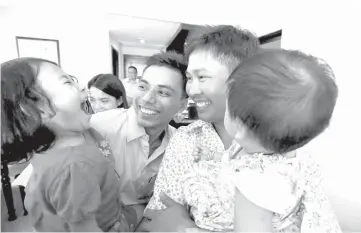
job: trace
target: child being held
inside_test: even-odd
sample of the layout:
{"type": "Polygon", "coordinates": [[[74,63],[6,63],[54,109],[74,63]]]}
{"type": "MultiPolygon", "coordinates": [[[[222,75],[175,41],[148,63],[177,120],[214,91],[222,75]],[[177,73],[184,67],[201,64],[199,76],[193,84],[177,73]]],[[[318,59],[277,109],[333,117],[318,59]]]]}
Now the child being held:
{"type": "Polygon", "coordinates": [[[277,50],[262,51],[246,60],[233,72],[228,81],[228,97],[224,123],[227,131],[235,140],[230,149],[223,154],[209,151],[200,145],[193,154],[197,162],[184,180],[184,194],[191,213],[198,227],[213,231],[231,231],[242,232],[246,231],[271,232],[341,232],[338,222],[323,191],[319,168],[312,158],[298,150],[323,132],[329,124],[336,102],[338,91],[331,68],[319,59],[297,51],[277,50]]]}
{"type": "Polygon", "coordinates": [[[59,67],[50,61],[34,58],[19,58],[1,64],[1,105],[2,159],[9,161],[19,161],[30,156],[33,171],[26,189],[25,203],[34,231],[58,232],[69,231],[73,232],[132,231],[136,220],[134,213],[122,208],[119,196],[119,181],[112,162],[110,149],[106,142],[102,140],[99,134],[90,128],[89,123],[90,116],[83,110],[81,106],[86,97],[82,95],[76,82],[59,67]]]}

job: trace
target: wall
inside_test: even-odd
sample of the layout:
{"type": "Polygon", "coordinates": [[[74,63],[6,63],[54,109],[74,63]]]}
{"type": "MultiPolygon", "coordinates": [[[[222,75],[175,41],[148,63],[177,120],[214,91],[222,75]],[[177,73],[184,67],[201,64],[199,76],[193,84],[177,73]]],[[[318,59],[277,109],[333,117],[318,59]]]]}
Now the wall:
{"type": "Polygon", "coordinates": [[[361,94],[360,61],[361,43],[360,27],[357,22],[361,22],[360,7],[358,2],[348,1],[348,5],[343,3],[338,4],[327,2],[327,11],[323,10],[325,6],[322,2],[312,2],[312,9],[304,2],[300,5],[293,3],[292,7],[298,10],[287,16],[287,22],[282,28],[282,48],[299,49],[320,57],[330,64],[335,74],[339,90],[339,96],[333,119],[329,128],[326,132],[309,145],[307,149],[312,152],[321,164],[328,194],[344,231],[361,231],[361,188],[360,149],[361,115],[361,94]],[[304,17],[303,13],[307,11],[307,17],[304,17]]]}
{"type": "Polygon", "coordinates": [[[17,36],[55,39],[59,40],[61,63],[63,69],[68,73],[77,77],[82,84],[86,83],[90,78],[99,73],[111,72],[111,52],[109,42],[108,29],[104,26],[102,15],[84,12],[79,18],[79,12],[74,4],[74,8],[66,7],[52,2],[52,5],[42,5],[47,10],[42,10],[40,7],[23,2],[21,5],[17,5],[5,8],[1,8],[1,15],[2,29],[0,39],[1,48],[0,63],[12,59],[17,58],[17,51],[15,37],[17,36]]]}

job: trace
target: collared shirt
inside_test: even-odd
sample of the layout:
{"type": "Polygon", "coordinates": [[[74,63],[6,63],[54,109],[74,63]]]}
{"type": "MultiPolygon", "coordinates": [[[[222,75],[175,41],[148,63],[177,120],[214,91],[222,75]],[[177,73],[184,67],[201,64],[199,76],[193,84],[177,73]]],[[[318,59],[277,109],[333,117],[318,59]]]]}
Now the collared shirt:
{"type": "Polygon", "coordinates": [[[120,108],[94,114],[91,119],[91,126],[101,133],[103,137],[107,140],[111,147],[115,161],[115,168],[120,177],[120,189],[121,201],[126,205],[143,204],[148,202],[153,192],[155,179],[158,173],[160,164],[169,141],[176,129],[170,126],[167,127],[159,147],[149,156],[149,137],[146,133],[144,128],[138,125],[137,118],[134,108],[126,109],[118,109],[120,108]]]}
{"type": "Polygon", "coordinates": [[[154,193],[147,207],[150,209],[162,209],[166,207],[161,202],[159,196],[162,191],[178,203],[185,204],[185,202],[182,184],[182,180],[192,165],[194,161],[192,154],[197,144],[208,148],[213,151],[224,152],[225,150],[223,143],[211,123],[204,122],[204,121],[199,120],[187,126],[179,128],[172,138],[168,146],[159,170],[154,189],[154,193]]]}
{"type": "MultiPolygon", "coordinates": [[[[263,185],[253,185],[262,180],[258,178],[256,183],[253,178],[260,176],[246,177],[233,176],[228,177],[226,172],[222,177],[213,174],[219,172],[213,167],[202,166],[205,162],[200,165],[198,181],[184,185],[185,178],[189,177],[189,172],[194,164],[194,158],[192,154],[197,144],[208,148],[212,151],[225,152],[224,146],[219,136],[211,124],[200,120],[185,127],[180,127],[171,139],[161,164],[155,184],[153,196],[148,204],[147,209],[157,210],[167,208],[160,200],[160,193],[163,192],[177,202],[190,208],[190,212],[196,220],[197,225],[207,229],[211,229],[217,224],[221,225],[225,223],[233,226],[233,211],[229,211],[234,203],[234,194],[227,197],[223,194],[228,191],[225,187],[228,181],[234,183],[231,190],[234,190],[234,185],[245,194],[251,194],[248,198],[262,207],[274,212],[275,223],[279,224],[274,232],[285,232],[282,230],[278,231],[278,228],[287,227],[286,232],[290,232],[292,228],[299,232],[295,225],[300,217],[297,213],[301,210],[292,206],[286,216],[275,212],[275,208],[281,208],[280,204],[285,206],[287,198],[283,196],[281,200],[279,195],[270,195],[284,190],[277,182],[271,183],[273,176],[268,176],[273,170],[264,177],[263,185]],[[219,183],[224,186],[211,187],[217,183],[211,180],[212,175],[219,181],[220,177],[225,179],[219,183]],[[271,200],[272,196],[281,201],[271,200]],[[283,221],[278,221],[280,216],[283,221]],[[262,195],[268,191],[268,195],[262,195]],[[208,197],[214,195],[213,199],[208,197]],[[219,203],[226,205],[222,207],[219,203]],[[200,212],[198,216],[194,214],[200,212]]],[[[306,209],[300,209],[303,211],[302,228],[309,228],[316,229],[320,232],[341,232],[336,218],[331,210],[330,203],[323,193],[322,188],[319,169],[312,159],[301,159],[296,157],[292,159],[279,159],[281,163],[269,163],[270,168],[273,164],[279,174],[283,174],[291,179],[298,178],[303,178],[298,187],[294,192],[304,194],[305,198],[301,200],[306,209]],[[296,176],[293,167],[297,167],[300,163],[305,167],[305,177],[296,176]],[[295,162],[298,158],[300,162],[295,162]]],[[[246,155],[239,162],[248,168],[263,170],[262,163],[277,157],[255,157],[251,155],[246,155]]],[[[222,225],[217,231],[226,231],[234,227],[228,229],[222,225]]],[[[240,170],[235,169],[234,175],[240,170]]]]}

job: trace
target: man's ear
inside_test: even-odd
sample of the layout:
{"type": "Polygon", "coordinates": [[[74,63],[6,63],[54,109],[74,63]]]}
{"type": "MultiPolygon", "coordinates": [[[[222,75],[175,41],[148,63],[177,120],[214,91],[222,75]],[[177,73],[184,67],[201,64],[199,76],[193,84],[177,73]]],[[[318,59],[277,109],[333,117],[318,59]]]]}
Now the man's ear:
{"type": "Polygon", "coordinates": [[[121,96],[117,101],[116,99],[116,103],[119,108],[123,103],[123,96],[121,96]]]}

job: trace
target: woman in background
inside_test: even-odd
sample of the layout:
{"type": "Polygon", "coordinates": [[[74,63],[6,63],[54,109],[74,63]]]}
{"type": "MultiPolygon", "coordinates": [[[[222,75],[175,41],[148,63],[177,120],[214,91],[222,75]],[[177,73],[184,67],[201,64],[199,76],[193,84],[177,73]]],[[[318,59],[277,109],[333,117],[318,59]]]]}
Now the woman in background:
{"type": "Polygon", "coordinates": [[[89,98],[91,105],[92,109],[95,113],[105,111],[116,108],[123,108],[127,109],[129,106],[126,97],[126,92],[124,87],[121,81],[115,76],[111,74],[99,74],[91,79],[88,83],[88,87],[90,94],[90,98],[89,98]]]}

